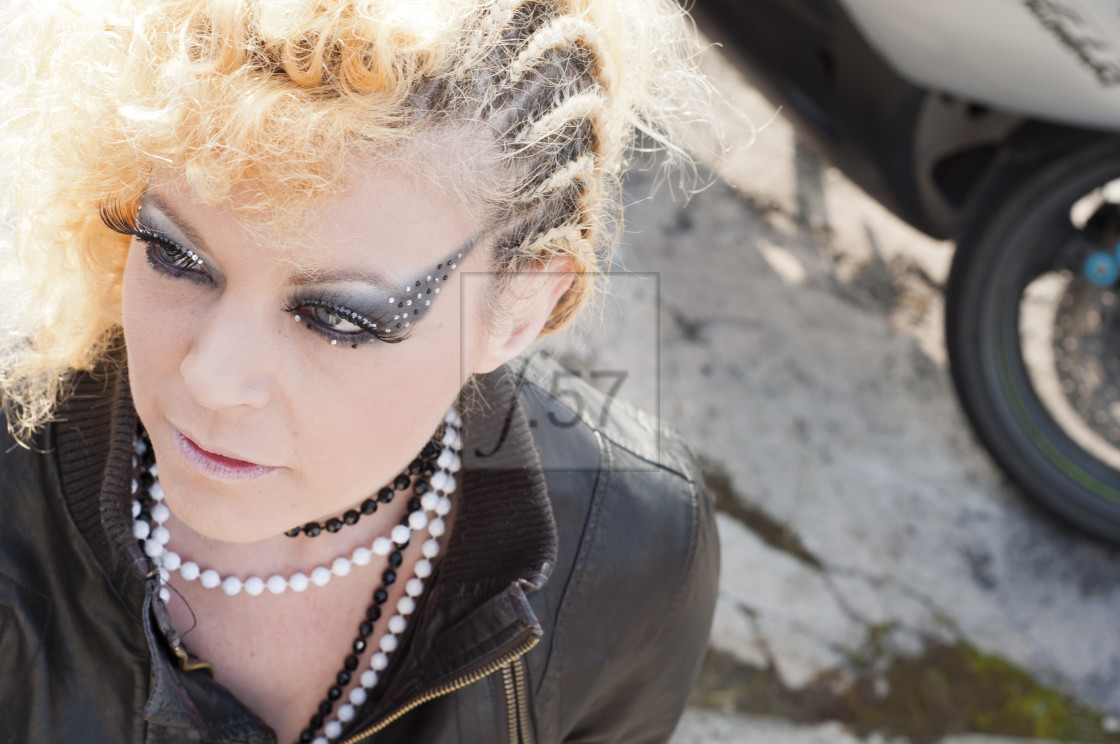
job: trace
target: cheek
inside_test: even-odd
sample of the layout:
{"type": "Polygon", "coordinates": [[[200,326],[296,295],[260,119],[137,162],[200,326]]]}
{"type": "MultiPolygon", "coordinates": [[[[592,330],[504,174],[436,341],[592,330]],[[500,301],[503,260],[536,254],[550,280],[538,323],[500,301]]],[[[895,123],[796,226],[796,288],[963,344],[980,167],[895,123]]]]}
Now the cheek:
{"type": "Polygon", "coordinates": [[[365,497],[361,489],[374,489],[392,478],[415,457],[455,402],[465,381],[463,372],[480,352],[480,327],[475,299],[456,292],[446,297],[454,305],[431,320],[436,321],[400,344],[383,344],[376,348],[359,370],[325,375],[321,370],[296,401],[299,423],[292,427],[307,469],[314,472],[316,482],[349,486],[350,500],[365,497]],[[354,483],[362,484],[357,493],[351,488],[354,483]]]}
{"type": "Polygon", "coordinates": [[[127,351],[131,386],[138,411],[144,416],[151,395],[158,383],[176,368],[184,340],[180,332],[182,309],[174,294],[166,291],[165,282],[150,269],[143,245],[134,240],[130,246],[122,282],[122,323],[127,351]]]}

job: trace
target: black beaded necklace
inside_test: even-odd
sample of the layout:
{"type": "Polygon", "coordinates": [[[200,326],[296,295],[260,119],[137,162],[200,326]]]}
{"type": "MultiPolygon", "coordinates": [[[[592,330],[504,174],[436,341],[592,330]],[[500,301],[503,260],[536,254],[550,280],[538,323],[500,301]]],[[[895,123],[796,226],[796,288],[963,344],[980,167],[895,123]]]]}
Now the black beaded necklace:
{"type": "MultiPolygon", "coordinates": [[[[407,470],[396,477],[390,486],[382,487],[376,496],[364,500],[358,508],[348,510],[339,517],[332,517],[322,524],[316,521],[310,521],[303,525],[294,527],[283,534],[289,537],[297,537],[301,534],[314,538],[320,535],[325,530],[330,533],[336,533],[344,526],[356,525],[361,516],[375,513],[380,503],[391,503],[396,492],[407,490],[412,480],[411,476],[418,475],[426,479],[435,473],[435,459],[439,454],[440,449],[435,440],[441,435],[439,431],[436,436],[427,443],[417,458],[412,461],[407,470]]],[[[415,486],[426,485],[426,481],[423,480],[415,486]]]]}

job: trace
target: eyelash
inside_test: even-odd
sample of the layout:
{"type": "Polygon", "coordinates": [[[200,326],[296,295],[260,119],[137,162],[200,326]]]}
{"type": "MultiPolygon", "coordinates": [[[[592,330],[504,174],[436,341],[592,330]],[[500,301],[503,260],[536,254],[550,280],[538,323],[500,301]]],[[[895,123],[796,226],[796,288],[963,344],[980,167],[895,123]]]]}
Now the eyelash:
{"type": "Polygon", "coordinates": [[[183,278],[185,274],[190,280],[200,284],[211,280],[210,276],[202,267],[204,262],[193,253],[178,244],[139,225],[135,215],[122,209],[118,204],[112,207],[101,206],[100,216],[104,224],[113,231],[123,235],[134,237],[146,245],[149,265],[155,270],[174,278],[183,278]]]}
{"type": "Polygon", "coordinates": [[[323,337],[334,344],[350,344],[356,349],[358,344],[354,340],[365,336],[370,337],[380,342],[393,344],[402,342],[411,335],[411,331],[396,334],[389,329],[383,329],[376,323],[360,313],[326,299],[304,297],[293,299],[284,307],[284,311],[294,315],[311,331],[323,337]],[[362,331],[346,333],[335,331],[314,319],[313,311],[318,308],[325,310],[341,318],[345,321],[361,327],[362,331]]]}
{"type": "MultiPolygon", "coordinates": [[[[398,343],[411,336],[411,331],[400,333],[375,328],[376,324],[361,314],[327,299],[306,297],[290,300],[282,310],[293,315],[309,330],[335,345],[349,344],[354,348],[359,347],[355,340],[367,337],[385,343],[398,343]],[[314,319],[314,308],[321,308],[361,328],[360,332],[340,333],[314,319]]],[[[102,222],[111,230],[120,234],[133,237],[146,244],[148,263],[154,270],[173,278],[186,278],[199,284],[211,281],[212,277],[202,268],[204,262],[192,252],[174,242],[139,225],[135,214],[117,204],[112,206],[102,205],[99,211],[102,222]]]]}

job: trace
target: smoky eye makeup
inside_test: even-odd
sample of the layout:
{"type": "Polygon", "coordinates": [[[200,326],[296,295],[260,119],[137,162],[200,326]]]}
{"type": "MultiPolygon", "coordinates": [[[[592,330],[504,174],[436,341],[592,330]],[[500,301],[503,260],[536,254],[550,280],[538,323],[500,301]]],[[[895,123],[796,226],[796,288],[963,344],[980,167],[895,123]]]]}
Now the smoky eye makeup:
{"type": "Polygon", "coordinates": [[[397,343],[409,337],[408,329],[394,333],[394,323],[387,311],[387,297],[379,292],[369,296],[346,293],[305,293],[292,296],[284,307],[284,311],[290,313],[295,321],[301,323],[310,331],[325,338],[331,345],[346,345],[356,349],[362,342],[374,342],[397,343]]]}
{"type": "Polygon", "coordinates": [[[356,300],[348,295],[299,295],[292,298],[285,309],[292,314],[294,319],[325,338],[333,345],[346,345],[356,349],[367,335],[369,341],[394,343],[402,341],[409,337],[416,323],[422,320],[447,281],[473,247],[473,241],[468,241],[421,277],[401,286],[399,290],[386,295],[379,291],[377,299],[356,300]]]}

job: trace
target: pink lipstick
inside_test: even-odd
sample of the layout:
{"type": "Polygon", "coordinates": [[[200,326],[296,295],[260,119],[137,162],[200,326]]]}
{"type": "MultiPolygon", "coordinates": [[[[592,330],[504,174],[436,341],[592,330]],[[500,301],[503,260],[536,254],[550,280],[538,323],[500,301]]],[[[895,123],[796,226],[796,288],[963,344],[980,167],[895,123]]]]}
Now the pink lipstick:
{"type": "Polygon", "coordinates": [[[280,468],[258,464],[209,451],[205,449],[173,427],[174,439],[178,450],[183,459],[202,474],[213,479],[230,481],[258,478],[276,471],[280,468]]]}

